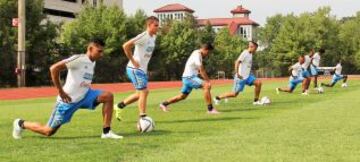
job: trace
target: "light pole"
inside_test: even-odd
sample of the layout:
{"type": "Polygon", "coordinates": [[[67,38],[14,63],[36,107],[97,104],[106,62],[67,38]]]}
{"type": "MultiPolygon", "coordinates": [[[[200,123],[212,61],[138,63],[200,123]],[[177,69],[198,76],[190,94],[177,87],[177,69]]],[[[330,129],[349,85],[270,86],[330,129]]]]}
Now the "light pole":
{"type": "Polygon", "coordinates": [[[25,0],[18,0],[18,19],[19,23],[18,30],[18,42],[17,61],[17,83],[18,87],[22,87],[26,86],[26,62],[26,58],[25,53],[26,55],[25,46],[25,26],[26,22],[25,9],[25,0]]]}

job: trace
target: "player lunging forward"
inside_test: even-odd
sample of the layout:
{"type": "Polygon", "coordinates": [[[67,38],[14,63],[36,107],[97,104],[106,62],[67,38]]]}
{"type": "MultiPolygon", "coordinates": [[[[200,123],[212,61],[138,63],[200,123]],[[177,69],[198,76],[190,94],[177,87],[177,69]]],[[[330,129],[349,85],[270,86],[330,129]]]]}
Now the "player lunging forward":
{"type": "Polygon", "coordinates": [[[100,40],[94,40],[89,43],[86,54],[75,55],[62,61],[58,62],[51,66],[50,71],[52,80],[58,91],[59,95],[54,110],[46,126],[35,122],[26,121],[22,119],[16,119],[13,124],[13,137],[20,140],[22,131],[26,129],[47,136],[52,136],[64,124],[70,122],[73,115],[78,109],[85,109],[94,110],[99,103],[103,103],[103,108],[102,112],[103,120],[103,132],[100,138],[111,138],[118,139],[122,138],[111,131],[110,127],[113,111],[112,107],[113,103],[113,97],[112,93],[99,90],[94,90],[90,88],[94,73],[95,61],[101,58],[103,54],[103,50],[104,42],[100,40]],[[65,85],[62,87],[60,83],[59,73],[64,70],[67,69],[68,71],[65,85]]]}
{"type": "Polygon", "coordinates": [[[148,64],[152,56],[152,54],[155,48],[156,35],[159,27],[159,22],[158,18],[152,16],[147,18],[146,23],[147,27],[146,31],[145,31],[134,38],[130,40],[123,45],[123,48],[127,57],[130,60],[126,68],[126,72],[128,77],[136,90],[136,92],[114,106],[114,110],[116,111],[116,118],[120,121],[123,119],[122,114],[122,110],[128,105],[137,101],[138,101],[139,115],[141,117],[146,117],[146,110],[148,91],[148,79],[147,72],[148,64]],[[134,55],[133,56],[132,49],[135,45],[134,55]]]}
{"type": "Polygon", "coordinates": [[[296,86],[300,83],[302,83],[303,79],[304,79],[301,74],[302,72],[302,66],[301,66],[304,62],[304,56],[299,56],[298,61],[296,64],[292,65],[289,69],[291,73],[291,74],[289,78],[289,86],[285,88],[276,88],[277,95],[278,94],[281,92],[286,92],[291,93],[295,90],[296,86]]]}
{"type": "Polygon", "coordinates": [[[341,61],[339,61],[335,68],[334,67],[335,72],[333,76],[332,81],[330,84],[321,83],[321,86],[332,87],[338,82],[338,81],[343,80],[342,88],[343,87],[347,87],[347,81],[348,77],[347,75],[343,75],[341,74],[342,72],[342,68],[341,61]]]}
{"type": "Polygon", "coordinates": [[[183,86],[181,90],[181,94],[180,94],[165,101],[160,104],[160,108],[165,112],[169,111],[168,105],[169,107],[169,105],[180,101],[186,99],[191,92],[195,87],[195,89],[202,88],[204,91],[204,96],[207,106],[209,115],[210,114],[217,114],[219,113],[213,106],[211,99],[211,92],[210,94],[211,86],[210,81],[208,76],[202,63],[203,58],[210,54],[208,53],[213,50],[213,46],[209,43],[207,44],[203,44],[199,50],[195,50],[191,55],[187,61],[185,67],[184,74],[183,72],[182,80],[183,86]],[[198,76],[199,71],[202,78],[201,80],[198,76]]]}
{"type": "Polygon", "coordinates": [[[251,41],[250,43],[249,41],[248,49],[243,51],[236,61],[235,62],[235,71],[233,91],[215,97],[214,100],[216,104],[219,104],[222,99],[232,98],[238,96],[238,94],[244,90],[245,85],[246,85],[250,86],[255,85],[255,93],[253,105],[262,105],[261,101],[259,99],[262,84],[260,80],[256,79],[256,77],[252,74],[250,74],[252,65],[252,58],[253,56],[256,52],[258,45],[257,43],[251,41]]]}

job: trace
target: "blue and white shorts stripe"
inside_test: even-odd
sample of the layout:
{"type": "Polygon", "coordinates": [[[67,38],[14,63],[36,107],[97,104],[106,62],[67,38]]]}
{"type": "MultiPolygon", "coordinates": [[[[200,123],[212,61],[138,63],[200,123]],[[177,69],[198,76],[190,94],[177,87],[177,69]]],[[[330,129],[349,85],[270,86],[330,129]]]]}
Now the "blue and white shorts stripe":
{"type": "Polygon", "coordinates": [[[148,82],[148,77],[144,71],[140,69],[130,68],[132,67],[127,67],[126,70],[128,78],[129,78],[136,90],[142,90],[147,88],[148,82]]]}
{"type": "Polygon", "coordinates": [[[192,89],[197,89],[202,88],[203,82],[203,80],[196,76],[192,76],[190,77],[183,77],[182,80],[183,85],[181,90],[181,94],[182,93],[187,95],[191,93],[192,89]]]}

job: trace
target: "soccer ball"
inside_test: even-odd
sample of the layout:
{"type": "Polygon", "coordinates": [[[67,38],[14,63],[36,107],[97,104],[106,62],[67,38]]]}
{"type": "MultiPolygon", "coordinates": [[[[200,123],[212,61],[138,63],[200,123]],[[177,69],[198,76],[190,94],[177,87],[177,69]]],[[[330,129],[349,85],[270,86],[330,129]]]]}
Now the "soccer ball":
{"type": "Polygon", "coordinates": [[[324,91],[323,87],[319,87],[317,90],[319,94],[324,93],[324,91]]]}
{"type": "Polygon", "coordinates": [[[343,83],[341,86],[343,88],[344,88],[348,87],[347,83],[343,83]]]}
{"type": "Polygon", "coordinates": [[[147,117],[141,117],[138,122],[137,124],[137,128],[141,133],[150,132],[153,130],[154,130],[155,126],[155,122],[150,117],[146,116],[147,117]]]}
{"type": "Polygon", "coordinates": [[[263,105],[267,105],[271,104],[271,100],[266,96],[265,96],[261,98],[261,102],[263,105]]]}

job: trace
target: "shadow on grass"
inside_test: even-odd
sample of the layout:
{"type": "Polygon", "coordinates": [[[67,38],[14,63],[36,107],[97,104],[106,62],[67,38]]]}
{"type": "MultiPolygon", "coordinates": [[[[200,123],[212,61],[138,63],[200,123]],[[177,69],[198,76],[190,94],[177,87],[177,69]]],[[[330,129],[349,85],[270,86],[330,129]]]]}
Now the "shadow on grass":
{"type": "Polygon", "coordinates": [[[218,121],[227,121],[236,120],[253,119],[257,119],[257,118],[241,117],[224,117],[222,118],[209,118],[197,119],[183,120],[179,120],[163,121],[156,122],[159,123],[165,124],[170,123],[179,123],[196,122],[201,122],[218,121]]]}
{"type": "Polygon", "coordinates": [[[127,137],[134,137],[149,136],[159,136],[171,134],[173,132],[166,130],[159,130],[155,129],[154,131],[146,133],[135,132],[125,133],[119,133],[126,138],[127,137]]]}

